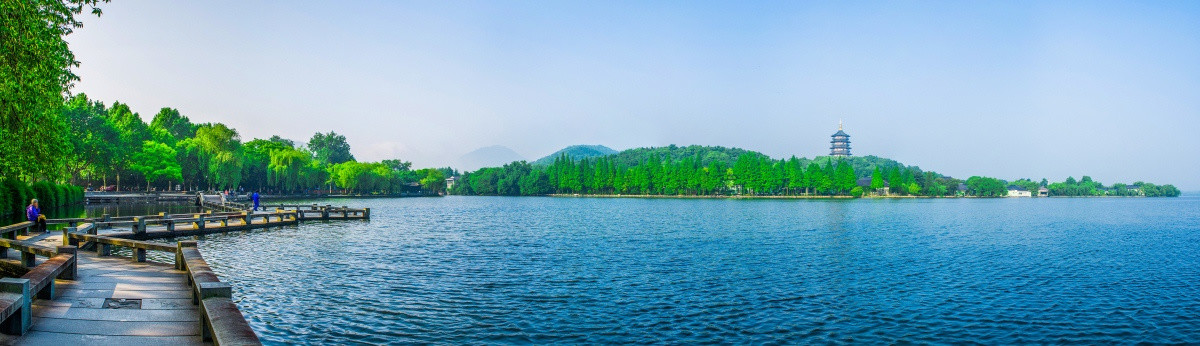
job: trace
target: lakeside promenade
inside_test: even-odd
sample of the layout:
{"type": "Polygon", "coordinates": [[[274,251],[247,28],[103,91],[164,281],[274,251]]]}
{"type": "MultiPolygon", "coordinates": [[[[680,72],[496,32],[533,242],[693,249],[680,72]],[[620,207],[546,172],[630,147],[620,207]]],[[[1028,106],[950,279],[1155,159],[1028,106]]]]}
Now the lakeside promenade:
{"type": "Polygon", "coordinates": [[[25,267],[29,271],[19,277],[4,277],[0,282],[0,344],[80,344],[177,345],[205,344],[252,345],[261,343],[232,299],[233,286],[218,279],[200,253],[194,239],[169,244],[150,240],[294,225],[304,220],[369,220],[370,209],[309,205],[279,206],[271,211],[256,212],[246,210],[244,204],[204,202],[202,206],[210,211],[187,214],[65,219],[51,219],[50,224],[62,224],[64,229],[30,233],[32,223],[26,222],[0,227],[0,260],[5,262],[6,271],[25,267]],[[147,252],[159,253],[148,257],[147,252]]]}

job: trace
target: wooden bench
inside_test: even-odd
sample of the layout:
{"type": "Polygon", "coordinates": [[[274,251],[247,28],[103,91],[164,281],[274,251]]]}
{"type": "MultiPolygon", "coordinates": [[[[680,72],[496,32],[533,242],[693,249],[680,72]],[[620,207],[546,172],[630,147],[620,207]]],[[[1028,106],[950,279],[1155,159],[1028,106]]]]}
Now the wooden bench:
{"type": "Polygon", "coordinates": [[[11,335],[22,335],[30,329],[32,321],[30,286],[30,280],[21,278],[0,278],[0,332],[11,335]]]}
{"type": "Polygon", "coordinates": [[[58,278],[69,280],[74,280],[77,275],[77,257],[76,259],[77,248],[73,246],[61,246],[57,248],[57,254],[28,272],[21,278],[30,280],[30,293],[38,298],[52,300],[55,296],[55,279],[58,278]]]}

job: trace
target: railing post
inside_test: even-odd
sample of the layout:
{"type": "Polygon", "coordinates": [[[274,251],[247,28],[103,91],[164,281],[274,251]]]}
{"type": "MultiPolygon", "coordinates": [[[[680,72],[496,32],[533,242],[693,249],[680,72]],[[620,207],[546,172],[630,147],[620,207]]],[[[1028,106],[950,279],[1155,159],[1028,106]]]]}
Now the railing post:
{"type": "Polygon", "coordinates": [[[195,216],[198,220],[196,224],[196,229],[200,230],[204,230],[205,229],[206,219],[206,215],[203,214],[195,216]]]}
{"type": "Polygon", "coordinates": [[[72,238],[71,235],[77,231],[77,227],[67,227],[62,230],[63,242],[63,246],[70,246],[77,245],[78,241],[72,238]]]}
{"type": "Polygon", "coordinates": [[[145,220],[141,217],[133,217],[134,224],[130,227],[132,227],[132,233],[135,235],[141,235],[145,233],[145,220]]]}
{"type": "Polygon", "coordinates": [[[15,335],[22,335],[30,329],[32,321],[30,287],[30,280],[19,278],[0,278],[0,292],[21,294],[20,301],[13,303],[19,306],[18,311],[0,324],[0,330],[6,334],[15,335]]]}
{"type": "MultiPolygon", "coordinates": [[[[177,244],[176,261],[175,265],[177,270],[188,270],[186,267],[186,263],[183,257],[182,253],[185,248],[197,246],[197,241],[193,240],[185,240],[183,241],[178,241],[177,244]]],[[[190,274],[188,277],[190,282],[190,274]]]]}
{"type": "Polygon", "coordinates": [[[36,255],[31,252],[21,252],[21,261],[24,266],[32,268],[36,266],[36,255]]]}
{"type": "Polygon", "coordinates": [[[370,218],[370,214],[371,208],[364,208],[363,216],[365,220],[370,218]]]}
{"type": "Polygon", "coordinates": [[[325,207],[321,209],[321,215],[322,219],[328,219],[329,217],[329,210],[330,206],[328,205],[325,206],[325,207]]]}
{"type": "Polygon", "coordinates": [[[78,248],[75,246],[60,246],[56,248],[56,253],[61,254],[71,254],[72,258],[68,266],[59,277],[66,280],[76,280],[78,273],[78,248]]]}
{"type": "Polygon", "coordinates": [[[201,319],[201,333],[202,341],[212,341],[211,323],[208,319],[207,314],[203,308],[203,300],[209,298],[232,298],[232,288],[229,284],[221,282],[203,282],[198,284],[199,298],[201,307],[200,311],[201,319]]]}
{"type": "Polygon", "coordinates": [[[244,211],[240,214],[242,214],[242,220],[244,225],[248,227],[251,225],[251,221],[250,216],[249,217],[250,212],[244,211]]]}
{"type": "Polygon", "coordinates": [[[111,255],[111,250],[112,246],[109,244],[102,243],[98,241],[94,243],[96,243],[97,256],[107,256],[111,255]]]}
{"type": "Polygon", "coordinates": [[[146,262],[146,256],[147,250],[143,248],[133,248],[134,256],[135,261],[140,263],[142,262],[146,262]]]}

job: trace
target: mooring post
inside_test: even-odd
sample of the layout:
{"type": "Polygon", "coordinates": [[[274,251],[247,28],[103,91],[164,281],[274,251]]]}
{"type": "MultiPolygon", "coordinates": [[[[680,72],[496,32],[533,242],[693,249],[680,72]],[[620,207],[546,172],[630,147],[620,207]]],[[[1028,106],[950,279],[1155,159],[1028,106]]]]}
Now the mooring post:
{"type": "Polygon", "coordinates": [[[367,207],[369,208],[364,208],[363,215],[364,219],[369,219],[370,217],[371,208],[367,207]]]}
{"type": "Polygon", "coordinates": [[[201,214],[196,216],[198,220],[196,224],[196,229],[200,230],[204,230],[205,228],[206,220],[206,216],[205,214],[201,214]]]}
{"type": "Polygon", "coordinates": [[[243,224],[246,226],[250,226],[251,225],[250,212],[244,211],[241,212],[243,224]]]}

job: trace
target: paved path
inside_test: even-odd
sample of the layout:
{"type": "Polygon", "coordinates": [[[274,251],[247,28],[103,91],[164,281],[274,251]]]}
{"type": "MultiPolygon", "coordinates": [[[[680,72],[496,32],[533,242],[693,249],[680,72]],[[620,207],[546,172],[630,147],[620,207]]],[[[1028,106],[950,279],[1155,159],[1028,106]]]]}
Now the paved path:
{"type": "MultiPolygon", "coordinates": [[[[171,265],[155,263],[137,263],[126,257],[98,257],[92,251],[81,251],[78,261],[78,277],[75,281],[56,280],[57,298],[51,301],[35,299],[33,306],[34,319],[30,333],[9,342],[34,345],[190,345],[201,344],[198,309],[191,302],[191,292],[186,280],[186,272],[177,270],[171,265]],[[106,298],[124,299],[136,307],[114,308],[106,306],[106,298]]],[[[44,242],[61,242],[61,235],[41,238],[44,242]]]]}

